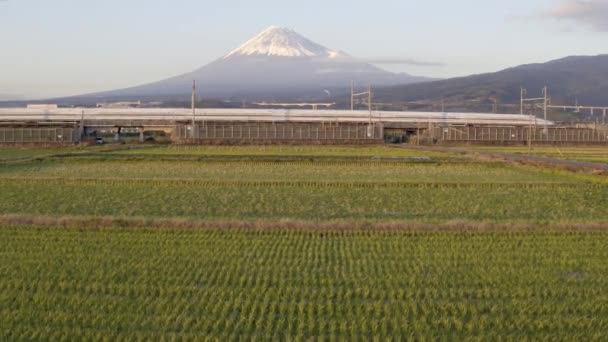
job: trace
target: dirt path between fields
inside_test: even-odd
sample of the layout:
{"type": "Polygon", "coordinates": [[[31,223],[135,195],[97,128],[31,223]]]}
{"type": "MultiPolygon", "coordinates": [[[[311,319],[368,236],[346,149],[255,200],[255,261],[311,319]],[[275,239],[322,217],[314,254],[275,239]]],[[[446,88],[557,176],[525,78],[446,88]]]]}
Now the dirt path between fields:
{"type": "Polygon", "coordinates": [[[413,150],[435,152],[454,153],[473,157],[478,159],[491,160],[498,160],[540,167],[556,168],[576,172],[582,171],[600,175],[608,175],[608,165],[599,163],[584,162],[546,157],[536,156],[524,154],[517,154],[501,152],[480,151],[470,150],[460,148],[442,147],[415,146],[405,145],[395,145],[396,148],[401,148],[413,150]]]}

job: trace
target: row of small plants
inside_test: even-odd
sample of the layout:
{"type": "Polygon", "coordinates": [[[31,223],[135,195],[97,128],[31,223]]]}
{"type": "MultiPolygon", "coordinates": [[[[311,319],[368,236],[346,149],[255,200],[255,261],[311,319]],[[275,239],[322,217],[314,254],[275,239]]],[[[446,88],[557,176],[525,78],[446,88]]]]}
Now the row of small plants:
{"type": "Polygon", "coordinates": [[[485,340],[508,339],[567,339],[600,340],[608,331],[608,309],[605,305],[608,267],[606,263],[608,234],[604,232],[571,232],[435,233],[331,232],[187,230],[165,229],[149,230],[66,228],[42,228],[16,226],[0,228],[0,247],[3,261],[0,265],[0,340],[101,339],[123,340],[142,339],[371,339],[451,339],[476,338],[485,340]]]}

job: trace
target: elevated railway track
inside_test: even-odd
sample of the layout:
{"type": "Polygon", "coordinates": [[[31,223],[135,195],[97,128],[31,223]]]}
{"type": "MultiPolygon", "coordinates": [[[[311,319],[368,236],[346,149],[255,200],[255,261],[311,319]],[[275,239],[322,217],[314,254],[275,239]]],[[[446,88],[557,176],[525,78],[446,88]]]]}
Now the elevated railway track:
{"type": "Polygon", "coordinates": [[[404,141],[410,136],[431,135],[431,142],[440,139],[451,139],[475,140],[488,135],[483,132],[494,132],[491,136],[497,139],[519,142],[527,137],[537,137],[530,131],[539,127],[554,127],[554,123],[526,115],[509,114],[364,111],[333,110],[271,109],[224,109],[138,108],[0,108],[0,143],[35,143],[56,142],[73,143],[80,142],[82,138],[101,131],[111,131],[120,139],[121,130],[138,131],[143,142],[144,132],[162,130],[170,133],[173,141],[184,143],[295,143],[356,144],[382,143],[389,135],[392,140],[396,135],[399,141],[404,141]],[[475,131],[484,128],[502,128],[498,131],[475,131]],[[447,131],[450,127],[458,131],[447,131]],[[48,128],[60,129],[54,131],[48,128]]]}

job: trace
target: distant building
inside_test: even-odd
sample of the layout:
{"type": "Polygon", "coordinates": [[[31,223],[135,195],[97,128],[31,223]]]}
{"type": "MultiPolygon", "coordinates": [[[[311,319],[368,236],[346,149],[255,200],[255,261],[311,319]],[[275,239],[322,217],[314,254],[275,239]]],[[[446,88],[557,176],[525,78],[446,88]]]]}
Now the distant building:
{"type": "Polygon", "coordinates": [[[137,108],[141,106],[142,105],[141,101],[121,101],[123,102],[97,103],[96,106],[98,108],[137,108]]]}
{"type": "Polygon", "coordinates": [[[157,101],[155,102],[149,102],[144,104],[143,103],[141,107],[150,108],[158,108],[162,106],[163,104],[163,102],[157,101]]]}
{"type": "Polygon", "coordinates": [[[58,109],[58,105],[56,104],[28,104],[27,107],[27,109],[44,110],[54,109],[58,109]]]}

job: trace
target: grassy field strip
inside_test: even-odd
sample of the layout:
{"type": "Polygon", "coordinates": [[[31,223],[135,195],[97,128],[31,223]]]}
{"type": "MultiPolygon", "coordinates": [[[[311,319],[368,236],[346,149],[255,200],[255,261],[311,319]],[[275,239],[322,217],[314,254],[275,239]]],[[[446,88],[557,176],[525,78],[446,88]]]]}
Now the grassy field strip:
{"type": "Polygon", "coordinates": [[[222,180],[235,181],[275,181],[330,182],[411,183],[415,182],[462,183],[472,182],[483,183],[529,183],[608,182],[605,178],[588,175],[580,175],[562,171],[541,169],[528,166],[511,165],[498,162],[446,162],[424,163],[394,162],[364,162],[360,163],[342,162],[306,162],[300,161],[268,162],[182,161],[178,162],[156,161],[76,161],[72,160],[50,161],[46,160],[37,162],[0,166],[0,178],[70,178],[76,176],[80,178],[114,178],[137,179],[141,178],[222,180]]]}
{"type": "Polygon", "coordinates": [[[115,229],[93,230],[19,226],[0,228],[0,340],[57,340],[69,337],[78,340],[212,339],[217,340],[259,339],[268,340],[296,339],[359,340],[373,337],[398,340],[461,339],[602,340],[608,333],[608,307],[600,304],[607,301],[608,271],[608,232],[403,233],[371,232],[267,231],[133,230],[115,229]]]}
{"type": "Polygon", "coordinates": [[[79,146],[61,147],[49,147],[45,148],[37,147],[0,147],[0,165],[4,163],[26,162],[38,159],[55,158],[63,158],[75,156],[99,153],[107,152],[109,153],[131,148],[121,145],[116,145],[114,146],[87,146],[83,147],[79,146]]]}
{"type": "Polygon", "coordinates": [[[544,182],[515,183],[509,182],[480,183],[466,182],[359,182],[289,181],[224,181],[178,178],[174,179],[168,178],[131,178],[127,179],[121,178],[81,178],[75,177],[69,178],[47,177],[0,177],[0,183],[31,184],[46,184],[50,183],[67,184],[144,184],[149,185],[172,184],[188,184],[206,187],[234,187],[275,188],[283,187],[296,188],[358,188],[362,189],[369,188],[401,188],[438,189],[451,188],[455,189],[466,188],[490,189],[499,187],[503,188],[506,186],[516,189],[559,188],[582,189],[604,189],[608,191],[608,184],[602,183],[566,183],[544,182]]]}
{"type": "Polygon", "coordinates": [[[30,160],[38,158],[48,157],[57,154],[65,154],[69,151],[77,151],[77,149],[71,148],[46,148],[48,149],[40,148],[14,148],[0,147],[0,163],[4,163],[12,161],[17,161],[30,160]]]}
{"type": "Polygon", "coordinates": [[[377,187],[373,186],[353,187],[342,185],[335,187],[320,187],[316,185],[310,187],[277,185],[267,187],[245,186],[209,186],[185,183],[86,182],[77,183],[26,180],[22,182],[0,181],[0,215],[66,216],[96,216],[203,219],[212,220],[279,220],[283,219],[316,221],[333,220],[351,220],[427,222],[434,223],[453,221],[585,223],[607,222],[608,214],[608,192],[605,186],[595,184],[531,186],[495,185],[491,186],[469,185],[460,187],[449,184],[441,186],[429,185],[402,187],[377,187]]]}
{"type": "Polygon", "coordinates": [[[593,146],[585,147],[534,147],[531,151],[526,147],[496,147],[474,146],[469,146],[465,148],[477,151],[498,152],[510,153],[535,156],[540,156],[568,160],[572,160],[584,162],[592,162],[608,164],[608,146],[602,147],[593,146]]]}
{"type": "Polygon", "coordinates": [[[293,155],[222,155],[172,154],[149,154],[141,153],[135,154],[132,152],[128,154],[121,154],[113,152],[103,153],[89,153],[82,155],[72,155],[68,154],[64,155],[50,156],[55,159],[59,159],[68,158],[76,160],[105,160],[110,159],[139,161],[140,160],[159,160],[174,161],[178,160],[205,161],[240,161],[279,162],[283,161],[288,162],[292,161],[317,162],[366,162],[423,162],[461,160],[463,158],[446,156],[441,157],[417,156],[340,156],[308,155],[299,156],[293,155]]]}

